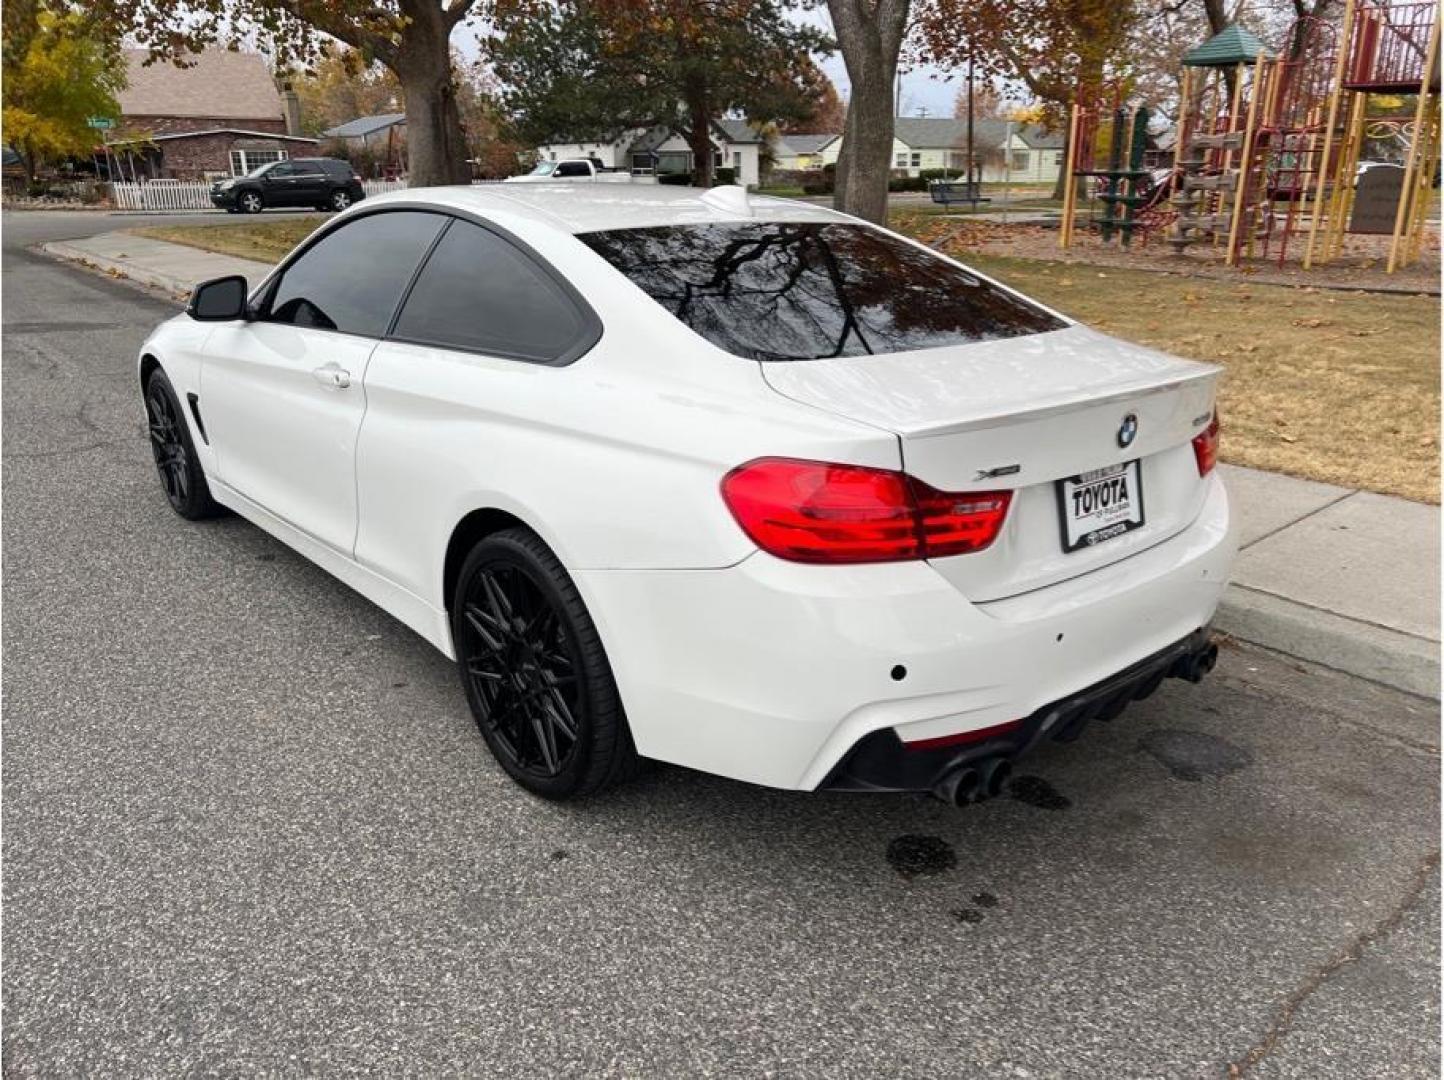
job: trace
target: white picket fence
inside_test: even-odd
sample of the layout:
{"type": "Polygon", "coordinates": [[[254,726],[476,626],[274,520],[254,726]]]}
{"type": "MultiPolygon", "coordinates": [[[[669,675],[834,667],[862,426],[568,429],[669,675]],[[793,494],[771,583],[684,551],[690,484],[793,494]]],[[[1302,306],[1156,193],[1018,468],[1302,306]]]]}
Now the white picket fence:
{"type": "MultiPolygon", "coordinates": [[[[158,179],[138,182],[115,183],[110,185],[112,200],[117,209],[134,211],[171,212],[214,210],[210,197],[210,183],[158,179]]],[[[388,192],[406,189],[407,183],[402,180],[363,180],[363,189],[368,197],[388,192]]]]}

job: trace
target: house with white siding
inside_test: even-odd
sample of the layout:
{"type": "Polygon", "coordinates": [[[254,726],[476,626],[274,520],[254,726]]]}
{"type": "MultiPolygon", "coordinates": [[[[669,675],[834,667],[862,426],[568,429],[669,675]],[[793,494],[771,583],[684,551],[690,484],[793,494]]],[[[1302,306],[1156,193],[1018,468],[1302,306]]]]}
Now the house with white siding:
{"type": "MultiPolygon", "coordinates": [[[[579,157],[594,158],[607,168],[628,171],[636,175],[659,175],[690,174],[693,170],[693,153],[684,135],[675,126],[659,125],[649,129],[633,129],[584,141],[550,142],[537,147],[537,156],[544,161],[579,157]]],[[[760,183],[760,154],[764,139],[742,119],[724,118],[713,122],[711,140],[714,168],[731,168],[738,184],[755,187],[760,183]]]]}
{"type": "Polygon", "coordinates": [[[774,165],[778,170],[797,171],[820,170],[824,163],[823,149],[841,137],[836,133],[821,133],[809,134],[787,133],[775,137],[772,143],[774,165]]]}
{"type": "MultiPolygon", "coordinates": [[[[973,126],[973,153],[984,182],[1022,182],[1053,183],[1064,166],[1064,133],[1048,131],[1040,126],[992,119],[975,119],[973,126]]],[[[895,121],[892,160],[893,172],[915,177],[925,170],[943,169],[962,175],[967,169],[967,119],[897,117],[895,121]]],[[[823,165],[837,162],[844,141],[841,135],[821,147],[823,165]]]]}

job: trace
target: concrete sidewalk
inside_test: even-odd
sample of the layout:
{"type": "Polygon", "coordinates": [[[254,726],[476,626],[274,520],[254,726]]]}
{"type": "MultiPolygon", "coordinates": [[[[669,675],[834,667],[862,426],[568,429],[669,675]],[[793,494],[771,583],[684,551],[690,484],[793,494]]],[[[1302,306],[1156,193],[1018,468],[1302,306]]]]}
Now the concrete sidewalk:
{"type": "Polygon", "coordinates": [[[120,276],[168,293],[179,299],[186,299],[195,284],[221,276],[240,274],[254,287],[271,270],[272,264],[233,257],[148,238],[125,232],[110,232],[76,240],[52,241],[41,246],[43,251],[57,258],[80,263],[113,276],[120,276]]]}
{"type": "Polygon", "coordinates": [[[1440,690],[1439,508],[1425,504],[1233,466],[1222,466],[1238,522],[1241,551],[1215,625],[1235,637],[1407,691],[1438,698],[1440,690]]]}
{"type": "MultiPolygon", "coordinates": [[[[1410,501],[1226,464],[1223,471],[1238,522],[1241,552],[1215,626],[1238,639],[1423,696],[1440,697],[1439,508],[1410,501]]],[[[182,299],[198,281],[238,273],[256,285],[271,266],[118,232],[44,245],[46,253],[159,288],[182,299]]]]}

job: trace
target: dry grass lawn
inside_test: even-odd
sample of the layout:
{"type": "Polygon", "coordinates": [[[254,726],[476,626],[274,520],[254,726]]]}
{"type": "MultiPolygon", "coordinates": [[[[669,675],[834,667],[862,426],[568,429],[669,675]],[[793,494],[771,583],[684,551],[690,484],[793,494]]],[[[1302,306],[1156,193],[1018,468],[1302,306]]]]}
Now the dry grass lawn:
{"type": "Polygon", "coordinates": [[[1226,370],[1220,393],[1224,461],[1434,503],[1439,501],[1440,358],[1440,301],[1436,296],[1371,294],[1208,280],[1147,272],[960,253],[960,257],[983,271],[1105,332],[1182,356],[1221,363],[1226,370]]]}
{"type": "Polygon", "coordinates": [[[160,240],[187,245],[238,257],[270,263],[277,262],[327,218],[324,214],[289,214],[284,216],[246,217],[233,224],[211,225],[166,225],[135,230],[137,234],[160,240]]]}
{"type": "MultiPolygon", "coordinates": [[[[1440,306],[1438,297],[1373,294],[1206,279],[1135,270],[1002,257],[960,250],[962,259],[1072,316],[1119,337],[1192,358],[1217,362],[1226,368],[1221,393],[1225,461],[1435,503],[1439,502],[1440,306]]],[[[323,220],[319,215],[289,215],[222,225],[161,227],[141,230],[144,235],[267,262],[276,261],[323,220]]]]}

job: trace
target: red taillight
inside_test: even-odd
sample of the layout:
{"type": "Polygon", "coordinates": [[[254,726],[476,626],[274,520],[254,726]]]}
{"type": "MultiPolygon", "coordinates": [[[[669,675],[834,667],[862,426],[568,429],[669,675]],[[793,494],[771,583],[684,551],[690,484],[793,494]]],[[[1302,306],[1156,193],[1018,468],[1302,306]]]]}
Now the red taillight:
{"type": "Polygon", "coordinates": [[[993,736],[1013,730],[1022,724],[1023,720],[1014,720],[966,732],[926,739],[904,742],[903,748],[910,751],[928,750],[983,741],[993,736]]]}
{"type": "Polygon", "coordinates": [[[1192,439],[1199,476],[1205,476],[1216,466],[1220,433],[1220,423],[1216,408],[1206,429],[1192,439]]]}
{"type": "Polygon", "coordinates": [[[898,471],[784,458],[762,458],[733,469],[722,481],[723,499],[745,533],[764,550],[786,560],[813,563],[861,563],[934,558],[982,550],[996,539],[1010,503],[1012,492],[944,493],[898,471]]]}

